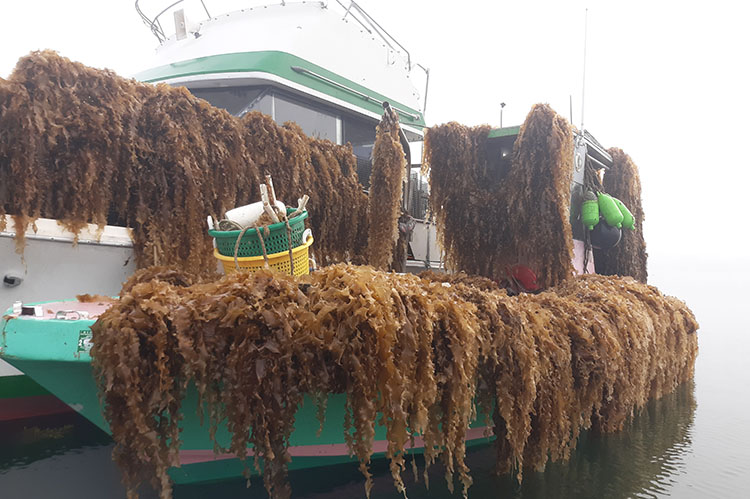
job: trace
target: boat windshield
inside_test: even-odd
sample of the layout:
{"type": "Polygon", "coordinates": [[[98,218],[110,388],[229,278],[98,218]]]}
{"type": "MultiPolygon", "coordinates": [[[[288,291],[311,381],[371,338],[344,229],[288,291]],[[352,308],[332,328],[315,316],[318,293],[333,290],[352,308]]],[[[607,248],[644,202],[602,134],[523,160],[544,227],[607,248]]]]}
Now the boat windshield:
{"type": "MultiPolygon", "coordinates": [[[[216,107],[222,108],[236,116],[242,116],[251,111],[259,111],[270,116],[279,124],[291,121],[297,123],[307,135],[320,139],[326,139],[339,144],[343,143],[341,119],[335,112],[322,106],[289,96],[267,86],[240,86],[230,87],[188,88],[194,95],[207,101],[216,107]]],[[[374,140],[374,125],[372,126],[372,140],[374,140]]]]}
{"type": "Polygon", "coordinates": [[[259,110],[259,98],[266,88],[263,87],[226,87],[222,88],[190,88],[192,94],[211,103],[215,107],[223,108],[233,115],[240,116],[251,110],[259,110]]]}

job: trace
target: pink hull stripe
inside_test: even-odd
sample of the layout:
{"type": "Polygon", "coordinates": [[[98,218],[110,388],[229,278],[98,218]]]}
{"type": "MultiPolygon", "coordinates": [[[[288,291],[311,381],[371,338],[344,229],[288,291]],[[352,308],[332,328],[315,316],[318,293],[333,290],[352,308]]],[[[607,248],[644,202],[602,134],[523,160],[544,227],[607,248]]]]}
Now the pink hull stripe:
{"type": "MultiPolygon", "coordinates": [[[[89,314],[89,319],[95,320],[108,309],[112,306],[112,302],[80,302],[76,300],[69,300],[65,301],[51,302],[41,304],[43,314],[40,319],[54,319],[59,311],[70,311],[85,312],[89,314]]],[[[69,318],[76,318],[76,314],[70,314],[69,318]]]]}
{"type": "MultiPolygon", "coordinates": [[[[289,454],[293,457],[318,457],[349,456],[349,451],[347,445],[344,443],[340,444],[327,444],[296,446],[289,446],[289,454]]],[[[210,449],[204,450],[181,450],[179,453],[180,462],[182,465],[193,464],[217,460],[234,459],[235,455],[230,453],[216,454],[210,449]]],[[[486,435],[487,427],[469,428],[466,437],[467,441],[480,439],[492,435],[491,431],[486,435]]],[[[379,453],[387,451],[387,441],[380,440],[373,443],[373,453],[379,453]]],[[[414,448],[424,448],[424,442],[421,437],[416,437],[414,448]]]]}
{"type": "Polygon", "coordinates": [[[71,412],[73,411],[70,407],[58,399],[51,395],[38,395],[25,397],[0,399],[0,421],[6,421],[71,412]]]}

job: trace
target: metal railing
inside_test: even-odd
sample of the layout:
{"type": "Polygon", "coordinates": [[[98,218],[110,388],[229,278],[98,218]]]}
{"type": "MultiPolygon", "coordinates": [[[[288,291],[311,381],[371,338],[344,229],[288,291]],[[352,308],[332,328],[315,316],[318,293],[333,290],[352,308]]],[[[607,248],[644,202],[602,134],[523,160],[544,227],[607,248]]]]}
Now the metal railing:
{"type": "MultiPolygon", "coordinates": [[[[139,4],[140,0],[135,0],[135,8],[142,21],[147,25],[154,36],[156,36],[160,43],[163,43],[167,38],[159,18],[168,11],[179,4],[184,2],[184,0],[176,0],[160,12],[152,19],[147,16],[141,9],[139,4]]],[[[209,19],[211,16],[203,0],[199,0],[209,19]]]]}
{"type": "Polygon", "coordinates": [[[377,34],[389,48],[397,52],[402,52],[406,54],[408,69],[412,69],[411,57],[409,51],[391,35],[378,23],[361,7],[353,0],[350,0],[348,7],[339,0],[335,1],[346,11],[343,18],[351,17],[355,20],[370,34],[377,34]]]}

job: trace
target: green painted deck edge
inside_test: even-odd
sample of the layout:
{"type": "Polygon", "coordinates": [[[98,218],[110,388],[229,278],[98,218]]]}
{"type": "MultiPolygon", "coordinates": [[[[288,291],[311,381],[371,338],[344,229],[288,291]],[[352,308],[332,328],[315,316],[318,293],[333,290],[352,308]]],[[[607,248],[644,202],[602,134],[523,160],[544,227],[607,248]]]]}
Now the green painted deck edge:
{"type": "Polygon", "coordinates": [[[516,126],[512,127],[496,128],[491,129],[488,134],[488,138],[494,138],[510,136],[518,135],[520,132],[520,126],[516,126]]]}
{"type": "Polygon", "coordinates": [[[90,335],[90,328],[96,321],[92,319],[68,320],[37,320],[31,317],[22,317],[2,322],[0,338],[0,358],[13,365],[15,361],[56,361],[76,363],[90,363],[91,359],[88,350],[82,351],[78,349],[81,333],[86,332],[90,335]]]}
{"type": "Polygon", "coordinates": [[[383,110],[379,104],[367,101],[357,96],[326,83],[312,76],[298,73],[291,69],[292,66],[300,66],[317,73],[334,81],[382,101],[387,101],[399,108],[419,116],[418,120],[400,116],[402,124],[418,127],[425,127],[425,122],[422,113],[410,107],[398,102],[306,60],[285,52],[277,51],[258,51],[216,55],[187,60],[150,69],[136,74],[135,78],[141,81],[153,83],[175,78],[200,75],[230,73],[255,72],[263,72],[275,75],[354,105],[371,112],[382,114],[383,110]]]}
{"type": "Polygon", "coordinates": [[[45,395],[51,395],[51,393],[26,375],[12,375],[0,377],[0,399],[5,399],[27,397],[45,395]]]}

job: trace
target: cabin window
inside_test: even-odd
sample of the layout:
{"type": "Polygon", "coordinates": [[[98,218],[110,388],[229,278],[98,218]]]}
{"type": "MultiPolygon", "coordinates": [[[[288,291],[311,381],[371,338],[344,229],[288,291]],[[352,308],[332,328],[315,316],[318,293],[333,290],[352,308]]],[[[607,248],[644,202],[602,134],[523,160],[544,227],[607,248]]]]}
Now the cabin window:
{"type": "Polygon", "coordinates": [[[345,117],[343,120],[343,143],[350,142],[354,146],[364,146],[369,145],[370,147],[374,144],[376,133],[376,123],[350,117],[345,117]]]}
{"type": "Polygon", "coordinates": [[[306,105],[299,104],[285,97],[275,94],[274,97],[274,110],[273,118],[277,123],[282,124],[288,121],[292,121],[297,123],[301,127],[305,134],[318,139],[326,139],[338,144],[341,144],[339,119],[335,116],[313,107],[308,104],[306,105]]]}
{"type": "Polygon", "coordinates": [[[369,179],[372,167],[371,162],[372,149],[374,144],[376,133],[376,122],[347,116],[342,119],[343,125],[343,143],[350,143],[357,158],[357,171],[360,182],[365,188],[369,188],[369,179]]]}
{"type": "MultiPolygon", "coordinates": [[[[233,115],[237,116],[241,116],[251,109],[248,109],[261,95],[264,90],[264,87],[225,87],[223,88],[189,88],[190,92],[194,95],[209,102],[215,107],[223,108],[233,115]]],[[[255,110],[255,106],[251,108],[255,110]]]]}
{"type": "Polygon", "coordinates": [[[411,190],[409,200],[409,211],[412,217],[423,221],[427,216],[429,208],[429,180],[427,176],[422,175],[419,168],[412,168],[410,173],[411,177],[411,190]]]}

